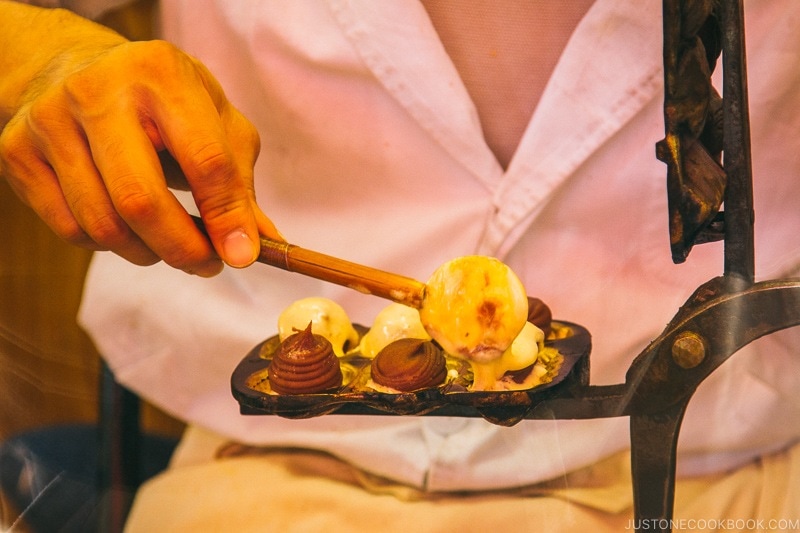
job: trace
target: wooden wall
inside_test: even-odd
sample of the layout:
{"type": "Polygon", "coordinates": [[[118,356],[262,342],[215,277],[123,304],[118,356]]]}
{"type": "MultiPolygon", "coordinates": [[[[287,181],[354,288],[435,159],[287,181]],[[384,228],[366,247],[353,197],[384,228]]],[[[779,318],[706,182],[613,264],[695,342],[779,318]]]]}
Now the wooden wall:
{"type": "MultiPolygon", "coordinates": [[[[70,246],[56,237],[34,214],[15,197],[6,183],[0,179],[0,439],[27,429],[59,423],[95,422],[97,415],[100,358],[88,335],[77,325],[76,318],[85,275],[91,256],[90,252],[70,246]]],[[[146,429],[165,434],[178,434],[182,425],[150,406],[144,406],[143,423],[146,429]]]]}
{"type": "Polygon", "coordinates": [[[96,415],[96,398],[98,357],[90,341],[74,321],[90,253],[56,242],[56,237],[15,198],[6,183],[2,182],[0,187],[0,392],[3,400],[0,412],[0,437],[31,427],[65,421],[91,421],[96,415]]]}

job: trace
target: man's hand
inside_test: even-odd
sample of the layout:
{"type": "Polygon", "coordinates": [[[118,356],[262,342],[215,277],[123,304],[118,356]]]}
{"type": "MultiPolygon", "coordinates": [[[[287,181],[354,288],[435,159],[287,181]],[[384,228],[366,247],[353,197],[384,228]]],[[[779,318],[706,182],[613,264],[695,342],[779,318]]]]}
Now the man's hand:
{"type": "Polygon", "coordinates": [[[73,244],[96,250],[110,250],[136,264],[147,265],[162,260],[174,267],[205,277],[220,272],[223,262],[238,267],[249,265],[257,257],[259,233],[279,239],[276,229],[256,205],[252,171],[260,147],[256,129],[228,101],[218,83],[203,65],[165,41],[129,42],[120,38],[115,44],[85,50],[75,47],[53,56],[28,84],[0,137],[0,170],[19,196],[60,236],[73,244]],[[199,232],[167,186],[190,189],[214,246],[199,232]]]}

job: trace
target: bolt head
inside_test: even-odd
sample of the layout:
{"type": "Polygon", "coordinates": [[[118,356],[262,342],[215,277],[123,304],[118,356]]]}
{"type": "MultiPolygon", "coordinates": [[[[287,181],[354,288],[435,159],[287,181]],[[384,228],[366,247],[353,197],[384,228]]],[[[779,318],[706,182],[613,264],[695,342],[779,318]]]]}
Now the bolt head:
{"type": "Polygon", "coordinates": [[[687,331],[679,334],[675,337],[672,347],[672,357],[676,364],[682,368],[687,369],[695,368],[704,360],[707,351],[706,342],[704,338],[695,332],[687,331]]]}

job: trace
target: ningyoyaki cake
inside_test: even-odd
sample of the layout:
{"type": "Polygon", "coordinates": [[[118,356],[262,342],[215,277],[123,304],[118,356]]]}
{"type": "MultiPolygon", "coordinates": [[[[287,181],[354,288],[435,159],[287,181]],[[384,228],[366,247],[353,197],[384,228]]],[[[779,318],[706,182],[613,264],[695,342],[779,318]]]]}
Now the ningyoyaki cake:
{"type": "Polygon", "coordinates": [[[377,389],[389,392],[405,392],[436,387],[444,383],[447,377],[446,359],[441,349],[428,339],[403,338],[394,341],[385,346],[372,360],[370,367],[372,386],[377,389]]]}
{"type": "Polygon", "coordinates": [[[339,359],[334,352],[332,344],[325,337],[312,333],[312,325],[310,322],[305,329],[294,333],[281,342],[274,354],[268,372],[268,379],[272,391],[281,394],[310,394],[336,391],[342,386],[343,378],[339,359]]]}
{"type": "Polygon", "coordinates": [[[331,344],[334,352],[339,358],[358,345],[360,338],[347,313],[339,304],[329,299],[321,297],[309,297],[295,301],[283,310],[278,319],[278,335],[281,342],[298,330],[305,329],[310,321],[313,333],[325,337],[331,344]]]}
{"type": "Polygon", "coordinates": [[[391,303],[377,314],[371,327],[361,339],[358,348],[358,352],[367,359],[372,359],[383,349],[394,341],[405,338],[431,340],[421,322],[418,310],[398,303],[391,303]]]}

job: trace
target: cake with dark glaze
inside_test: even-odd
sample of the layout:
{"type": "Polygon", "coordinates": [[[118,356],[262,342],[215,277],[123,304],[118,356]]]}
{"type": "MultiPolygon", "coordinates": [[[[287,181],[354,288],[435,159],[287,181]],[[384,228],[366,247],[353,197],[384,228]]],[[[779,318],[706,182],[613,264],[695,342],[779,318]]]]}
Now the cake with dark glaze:
{"type": "Polygon", "coordinates": [[[544,333],[546,338],[550,336],[552,329],[552,314],[548,305],[544,303],[541,299],[528,296],[528,322],[530,322],[541,329],[544,333]]]}
{"type": "Polygon", "coordinates": [[[373,381],[379,385],[404,392],[439,386],[444,383],[447,373],[445,357],[441,349],[429,340],[404,338],[395,341],[383,348],[371,362],[371,376],[373,381]]]}
{"type": "Polygon", "coordinates": [[[269,385],[273,391],[280,394],[304,394],[334,392],[342,386],[343,377],[339,361],[334,352],[331,344],[324,336],[313,334],[310,322],[308,327],[289,336],[282,342],[274,354],[268,372],[269,385]]]}

